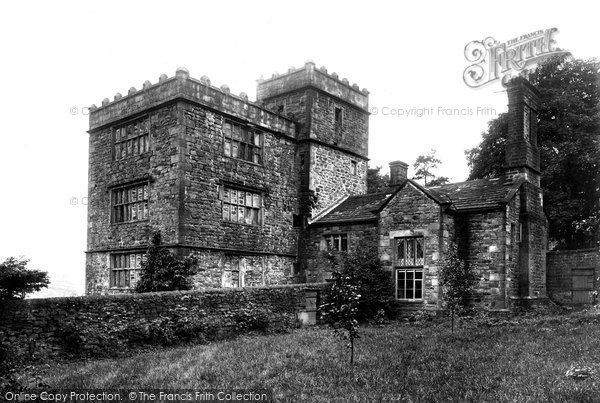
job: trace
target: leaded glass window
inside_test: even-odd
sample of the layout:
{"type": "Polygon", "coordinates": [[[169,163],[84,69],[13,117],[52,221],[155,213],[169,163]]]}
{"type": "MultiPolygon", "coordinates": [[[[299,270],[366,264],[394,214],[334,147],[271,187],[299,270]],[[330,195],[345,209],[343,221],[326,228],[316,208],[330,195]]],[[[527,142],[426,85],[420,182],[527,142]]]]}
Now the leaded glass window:
{"type": "Polygon", "coordinates": [[[424,237],[412,237],[410,238],[397,238],[396,241],[395,266],[405,267],[418,266],[422,266],[424,263],[424,237]]]}
{"type": "Polygon", "coordinates": [[[245,190],[237,189],[227,186],[223,186],[222,205],[222,216],[223,220],[239,223],[253,225],[261,225],[261,195],[256,192],[245,190]]]}

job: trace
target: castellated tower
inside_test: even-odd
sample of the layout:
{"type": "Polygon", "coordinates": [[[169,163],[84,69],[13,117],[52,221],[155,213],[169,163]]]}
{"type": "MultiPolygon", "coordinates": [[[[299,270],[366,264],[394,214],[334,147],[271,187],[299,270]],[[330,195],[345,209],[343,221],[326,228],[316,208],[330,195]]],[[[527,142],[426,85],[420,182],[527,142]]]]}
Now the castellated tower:
{"type": "Polygon", "coordinates": [[[543,194],[540,185],[540,157],[537,142],[537,118],[540,101],[538,91],[529,81],[521,77],[517,77],[508,83],[509,137],[505,153],[505,178],[513,181],[524,180],[519,192],[520,204],[519,222],[520,242],[519,256],[518,295],[522,298],[529,299],[542,298],[546,297],[546,278],[547,218],[543,210],[543,194]]]}
{"type": "Polygon", "coordinates": [[[308,62],[300,69],[290,69],[287,73],[259,81],[257,88],[257,101],[269,109],[288,116],[299,123],[298,144],[298,158],[300,170],[300,203],[301,213],[306,218],[314,217],[345,196],[366,193],[366,181],[368,154],[368,91],[359,88],[355,83],[351,85],[347,79],[340,79],[336,73],[329,74],[324,67],[317,68],[313,62],[308,62]]]}
{"type": "Polygon", "coordinates": [[[194,80],[184,68],[178,68],[174,77],[161,75],[157,83],[144,82],[142,89],[130,88],[126,95],[116,94],[113,100],[105,99],[100,107],[90,107],[89,160],[88,247],[86,253],[86,294],[131,292],[140,274],[143,256],[153,232],[160,230],[164,245],[179,255],[196,255],[201,271],[194,278],[195,287],[239,287],[303,282],[305,278],[301,261],[307,220],[344,196],[366,193],[368,126],[368,93],[307,62],[303,67],[258,83],[258,103],[250,102],[246,94],[233,95],[226,84],[215,88],[206,76],[194,80]]]}
{"type": "Polygon", "coordinates": [[[193,254],[198,257],[200,271],[194,278],[195,287],[238,287],[299,282],[296,274],[298,229],[294,224],[294,217],[298,215],[297,123],[249,101],[246,94],[234,95],[226,85],[214,87],[206,76],[196,80],[182,67],[173,77],[161,76],[156,84],[146,81],[141,89],[131,88],[126,95],[117,94],[112,101],[105,99],[100,107],[90,107],[89,161],[88,248],[86,252],[86,294],[97,294],[131,292],[141,272],[142,259],[154,231],[160,230],[164,246],[181,255],[193,254]]]}

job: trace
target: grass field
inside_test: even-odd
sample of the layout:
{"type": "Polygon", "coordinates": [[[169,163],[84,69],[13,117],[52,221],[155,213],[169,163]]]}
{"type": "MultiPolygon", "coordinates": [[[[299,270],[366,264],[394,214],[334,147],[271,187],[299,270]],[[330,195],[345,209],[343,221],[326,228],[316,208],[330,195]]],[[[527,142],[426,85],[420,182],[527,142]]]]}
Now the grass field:
{"type": "Polygon", "coordinates": [[[585,402],[600,402],[600,324],[594,320],[560,316],[555,317],[479,323],[473,322],[459,323],[456,331],[451,335],[447,321],[420,324],[396,322],[382,327],[363,327],[357,345],[355,365],[349,365],[347,351],[329,329],[320,327],[296,330],[289,334],[248,336],[229,341],[205,345],[165,349],[124,358],[62,364],[45,377],[45,381],[53,387],[117,388],[271,388],[277,401],[308,401],[312,402],[345,401],[421,401],[444,402],[452,401],[585,402]],[[576,380],[564,375],[573,364],[593,367],[595,373],[586,379],[576,380]]]}

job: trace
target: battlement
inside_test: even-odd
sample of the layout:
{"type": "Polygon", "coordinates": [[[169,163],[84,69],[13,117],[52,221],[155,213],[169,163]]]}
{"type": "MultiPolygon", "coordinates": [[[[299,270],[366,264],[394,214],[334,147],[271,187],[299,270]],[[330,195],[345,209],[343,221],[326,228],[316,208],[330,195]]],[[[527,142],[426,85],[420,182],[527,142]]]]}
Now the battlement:
{"type": "Polygon", "coordinates": [[[303,67],[297,68],[292,67],[284,74],[274,74],[271,78],[258,80],[257,91],[257,102],[264,101],[274,97],[306,87],[312,87],[321,90],[330,94],[363,110],[368,111],[368,98],[369,92],[364,88],[361,90],[357,84],[350,84],[349,80],[345,78],[340,79],[336,72],[329,74],[327,70],[324,66],[317,68],[314,62],[308,60],[303,67]]]}
{"type": "Polygon", "coordinates": [[[240,118],[267,129],[277,131],[292,137],[296,136],[296,123],[292,120],[262,107],[258,104],[248,100],[247,94],[243,92],[238,95],[232,94],[227,84],[216,88],[206,75],[198,79],[191,78],[187,69],[181,67],[176,70],[175,76],[169,77],[165,74],[161,75],[157,83],[153,84],[148,80],[143,83],[142,89],[138,90],[134,86],[129,89],[127,95],[116,93],[112,102],[106,97],[100,107],[93,105],[89,108],[90,114],[90,131],[97,129],[146,110],[154,108],[162,104],[178,100],[184,100],[214,109],[240,118]]]}

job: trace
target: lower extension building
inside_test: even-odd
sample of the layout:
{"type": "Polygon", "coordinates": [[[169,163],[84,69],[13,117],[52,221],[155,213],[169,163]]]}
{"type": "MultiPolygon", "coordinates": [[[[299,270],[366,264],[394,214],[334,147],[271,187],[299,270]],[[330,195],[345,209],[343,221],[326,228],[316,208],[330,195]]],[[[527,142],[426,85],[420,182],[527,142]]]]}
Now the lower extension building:
{"type": "Polygon", "coordinates": [[[510,137],[506,151],[506,173],[502,177],[426,188],[407,178],[407,164],[392,162],[390,190],[380,194],[365,194],[368,153],[368,92],[309,61],[303,67],[257,82],[257,102],[250,102],[246,94],[233,95],[227,86],[213,87],[207,76],[197,80],[181,67],[172,78],[162,75],[156,85],[146,81],[140,90],[133,89],[90,108],[88,243],[86,263],[86,294],[129,293],[139,277],[142,257],[155,230],[161,232],[164,245],[180,255],[195,254],[200,262],[194,281],[196,287],[236,287],[321,281],[331,276],[317,261],[322,250],[350,251],[362,238],[378,245],[382,261],[396,287],[396,297],[408,307],[438,308],[440,297],[437,264],[452,240],[465,260],[475,267],[479,276],[478,299],[486,309],[509,309],[513,300],[545,298],[545,250],[546,224],[539,181],[539,153],[536,143],[538,92],[524,79],[513,81],[509,88],[510,137]]]}

